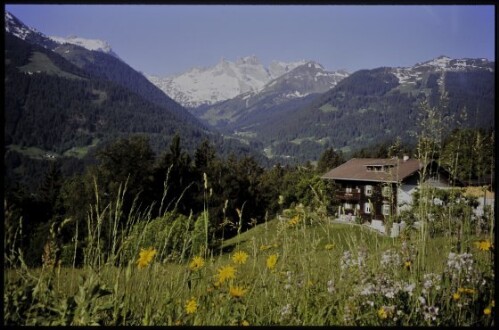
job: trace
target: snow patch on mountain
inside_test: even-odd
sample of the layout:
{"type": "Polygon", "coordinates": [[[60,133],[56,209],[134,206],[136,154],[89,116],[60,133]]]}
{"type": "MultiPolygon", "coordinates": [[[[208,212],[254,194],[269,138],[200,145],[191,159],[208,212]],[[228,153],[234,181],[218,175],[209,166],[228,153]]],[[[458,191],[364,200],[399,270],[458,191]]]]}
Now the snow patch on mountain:
{"type": "MultiPolygon", "coordinates": [[[[438,71],[443,73],[451,71],[463,71],[480,69],[483,70],[487,70],[493,73],[493,69],[489,64],[491,63],[486,59],[453,59],[447,56],[441,56],[434,59],[422,63],[418,63],[410,67],[403,67],[393,68],[392,73],[398,78],[400,85],[415,84],[422,79],[428,70],[438,71]]],[[[443,84],[443,82],[439,80],[439,84],[443,84]]]]}
{"type": "Polygon", "coordinates": [[[10,12],[5,11],[5,31],[12,34],[17,37],[25,41],[27,37],[32,34],[39,34],[43,36],[43,34],[39,32],[35,29],[30,27],[28,27],[21,22],[16,18],[9,13],[10,12]]]}

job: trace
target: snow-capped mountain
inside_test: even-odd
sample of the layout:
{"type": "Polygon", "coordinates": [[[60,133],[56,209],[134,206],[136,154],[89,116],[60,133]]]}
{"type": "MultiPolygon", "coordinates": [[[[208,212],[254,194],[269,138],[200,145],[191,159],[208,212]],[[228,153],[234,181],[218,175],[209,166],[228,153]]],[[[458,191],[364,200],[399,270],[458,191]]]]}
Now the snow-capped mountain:
{"type": "Polygon", "coordinates": [[[168,95],[184,106],[192,108],[205,104],[211,104],[230,99],[245,92],[256,92],[260,90],[270,81],[284,74],[305,63],[305,61],[288,63],[273,61],[267,69],[260,62],[256,56],[249,56],[238,59],[234,62],[222,58],[220,62],[214,66],[206,68],[194,68],[184,73],[169,77],[147,76],[149,80],[161,89],[168,95]]]}
{"type": "Polygon", "coordinates": [[[54,36],[49,36],[49,38],[59,44],[71,44],[83,47],[89,50],[102,52],[113,56],[119,59],[119,57],[112,49],[109,43],[105,41],[97,39],[87,39],[75,36],[62,37],[54,36]]]}
{"type": "Polygon", "coordinates": [[[229,131],[243,127],[251,126],[260,122],[266,118],[281,116],[288,110],[299,104],[306,102],[305,97],[312,94],[318,94],[323,93],[333,88],[336,84],[349,75],[346,71],[327,72],[323,66],[313,61],[308,61],[300,65],[265,84],[261,89],[254,91],[243,93],[233,98],[204,108],[193,112],[198,117],[220,128],[228,129],[229,131]]]}
{"type": "Polygon", "coordinates": [[[87,39],[75,36],[70,36],[66,38],[54,36],[47,36],[34,28],[27,26],[9,12],[5,11],[5,31],[23,40],[41,45],[46,48],[54,50],[61,45],[67,44],[71,44],[79,46],[89,50],[102,52],[113,56],[119,59],[119,56],[114,52],[109,44],[105,41],[94,39],[87,39]]]}
{"type": "MultiPolygon", "coordinates": [[[[466,58],[462,59],[455,59],[445,56],[440,56],[434,59],[420,63],[415,64],[414,66],[401,68],[400,67],[392,69],[392,73],[397,77],[401,85],[416,84],[421,81],[428,71],[441,73],[450,72],[464,72],[478,69],[482,69],[490,72],[494,72],[494,62],[491,62],[486,59],[470,59],[466,58]]],[[[439,84],[441,84],[442,80],[439,80],[439,84]]],[[[442,75],[443,80],[444,75],[442,75]]]]}
{"type": "Polygon", "coordinates": [[[278,92],[282,98],[292,98],[303,97],[315,93],[322,93],[332,88],[340,81],[349,75],[346,71],[341,70],[332,72],[326,71],[322,65],[313,61],[309,61],[284,74],[268,83],[263,89],[267,92],[278,92]]]}

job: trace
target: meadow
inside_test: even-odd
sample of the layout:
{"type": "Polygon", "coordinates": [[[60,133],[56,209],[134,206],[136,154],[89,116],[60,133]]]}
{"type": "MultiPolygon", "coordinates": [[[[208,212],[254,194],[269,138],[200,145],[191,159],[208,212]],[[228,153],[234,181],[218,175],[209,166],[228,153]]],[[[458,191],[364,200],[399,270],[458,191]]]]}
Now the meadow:
{"type": "MultiPolygon", "coordinates": [[[[410,227],[397,238],[384,236],[364,226],[332,223],[330,218],[310,207],[299,205],[286,211],[283,220],[272,219],[211,246],[203,244],[203,235],[191,230],[178,237],[171,232],[183,230],[173,225],[176,221],[190,222],[188,217],[176,218],[165,212],[162,222],[149,218],[147,225],[129,226],[136,228],[120,236],[115,229],[112,239],[115,253],[104,252],[99,234],[103,222],[113,220],[112,212],[88,215],[95,229],[85,253],[83,267],[65,267],[51,261],[48,251],[42,268],[30,269],[22,261],[22,255],[6,246],[5,257],[11,266],[4,269],[4,321],[6,325],[237,325],[245,326],[276,325],[423,326],[493,326],[495,317],[493,224],[490,232],[468,231],[458,239],[448,234],[432,237],[410,227]],[[180,243],[174,251],[182,256],[172,259],[172,252],[165,253],[165,247],[173,236],[180,243]],[[196,241],[201,242],[197,253],[185,253],[196,241]],[[157,229],[161,222],[170,230],[157,229]]],[[[202,234],[204,220],[201,216],[197,221],[202,234]]]]}

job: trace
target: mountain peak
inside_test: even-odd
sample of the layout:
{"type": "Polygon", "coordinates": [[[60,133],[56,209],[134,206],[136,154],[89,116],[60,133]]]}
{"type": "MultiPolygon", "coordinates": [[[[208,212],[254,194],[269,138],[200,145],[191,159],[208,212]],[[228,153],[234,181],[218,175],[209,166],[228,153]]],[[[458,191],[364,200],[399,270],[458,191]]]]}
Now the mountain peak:
{"type": "Polygon", "coordinates": [[[115,57],[119,58],[114,52],[111,47],[109,43],[105,41],[97,39],[89,39],[78,37],[74,35],[71,35],[67,37],[49,36],[49,38],[59,44],[65,44],[65,43],[77,45],[92,51],[98,51],[115,56],[115,57]]]}
{"type": "Polygon", "coordinates": [[[246,64],[257,65],[261,64],[257,56],[253,55],[248,56],[244,57],[238,59],[236,62],[237,65],[246,64]]]}
{"type": "MultiPolygon", "coordinates": [[[[238,95],[249,92],[258,92],[268,83],[273,80],[308,62],[304,60],[293,62],[272,61],[268,68],[264,67],[256,55],[250,55],[236,59],[234,62],[222,57],[218,63],[211,67],[200,69],[191,69],[183,73],[168,77],[161,78],[150,75],[148,78],[168,95],[186,107],[197,107],[203,104],[212,104],[233,98],[238,95]]],[[[314,62],[313,66],[316,67],[320,65],[314,62]]]]}

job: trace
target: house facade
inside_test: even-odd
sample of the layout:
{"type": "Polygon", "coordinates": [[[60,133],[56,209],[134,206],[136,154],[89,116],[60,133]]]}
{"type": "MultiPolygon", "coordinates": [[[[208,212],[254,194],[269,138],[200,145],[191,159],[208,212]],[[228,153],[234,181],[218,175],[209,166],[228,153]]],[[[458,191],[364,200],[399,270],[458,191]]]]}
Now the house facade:
{"type": "MultiPolygon", "coordinates": [[[[384,223],[390,216],[399,214],[405,208],[409,208],[412,204],[412,196],[420,182],[420,173],[424,166],[419,160],[406,157],[402,159],[394,158],[354,158],[324,174],[322,178],[328,180],[334,180],[338,187],[334,195],[340,205],[338,209],[338,218],[348,221],[359,218],[364,222],[379,222],[384,223]]],[[[427,174],[425,181],[435,187],[451,187],[450,175],[433,161],[426,165],[427,174]]]]}

